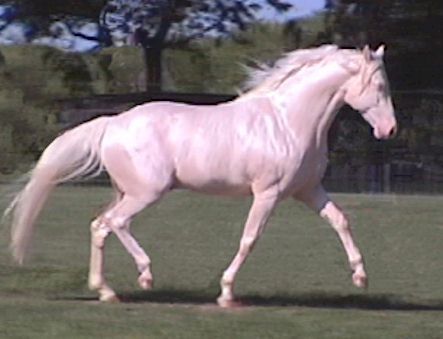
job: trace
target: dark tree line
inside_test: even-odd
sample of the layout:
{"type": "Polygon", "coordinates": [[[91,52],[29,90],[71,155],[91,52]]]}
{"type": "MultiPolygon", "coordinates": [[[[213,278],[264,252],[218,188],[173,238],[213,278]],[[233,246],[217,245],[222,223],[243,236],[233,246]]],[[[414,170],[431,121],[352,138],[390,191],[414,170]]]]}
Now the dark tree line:
{"type": "Polygon", "coordinates": [[[443,84],[443,67],[440,67],[443,50],[443,2],[432,0],[393,0],[389,1],[379,0],[327,0],[325,5],[326,13],[326,32],[322,39],[334,41],[343,46],[358,47],[367,43],[375,47],[381,43],[388,45],[387,66],[393,80],[393,87],[399,89],[418,89],[441,88],[443,84]]]}
{"type": "MultiPolygon", "coordinates": [[[[440,178],[443,168],[443,133],[443,69],[442,65],[443,45],[443,2],[431,0],[327,0],[325,6],[325,29],[319,37],[319,41],[334,42],[345,47],[360,47],[369,43],[373,48],[382,43],[387,44],[387,52],[385,56],[385,63],[393,92],[394,100],[400,127],[399,136],[387,144],[381,144],[370,139],[360,148],[366,151],[365,161],[371,164],[378,164],[379,177],[383,171],[382,164],[391,163],[397,169],[404,180],[416,180],[419,184],[427,180],[432,181],[435,176],[440,178]]],[[[340,133],[335,149],[345,152],[339,153],[348,158],[344,163],[352,163],[353,144],[342,140],[349,140],[345,133],[340,133]]],[[[356,124],[348,123],[354,129],[356,124]]],[[[351,133],[354,137],[358,137],[357,133],[351,133]]],[[[363,142],[362,138],[358,138],[358,142],[363,142]]],[[[369,133],[359,133],[363,136],[369,133]]]]}

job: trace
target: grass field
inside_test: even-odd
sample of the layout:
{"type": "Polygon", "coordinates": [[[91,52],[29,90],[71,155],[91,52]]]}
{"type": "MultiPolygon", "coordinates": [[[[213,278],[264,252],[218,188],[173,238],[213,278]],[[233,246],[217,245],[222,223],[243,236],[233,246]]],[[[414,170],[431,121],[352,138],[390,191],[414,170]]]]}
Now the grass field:
{"type": "Polygon", "coordinates": [[[370,285],[368,291],[361,291],[352,286],[344,253],[333,231],[319,218],[302,206],[289,201],[280,205],[246,265],[239,275],[236,289],[238,296],[251,306],[230,310],[219,309],[215,306],[220,276],[235,252],[249,204],[247,200],[209,197],[183,192],[175,192],[137,218],[131,229],[153,259],[154,287],[153,292],[140,292],[136,283],[137,274],[133,262],[114,237],[110,237],[107,246],[107,279],[127,302],[118,304],[101,304],[95,301],[95,294],[87,290],[87,280],[89,248],[89,221],[99,207],[107,202],[111,190],[97,187],[63,187],[56,190],[39,223],[30,260],[24,267],[17,267],[11,261],[7,251],[8,229],[2,229],[0,239],[0,338],[286,338],[443,338],[443,196],[333,195],[350,216],[357,241],[365,256],[370,285]]]}

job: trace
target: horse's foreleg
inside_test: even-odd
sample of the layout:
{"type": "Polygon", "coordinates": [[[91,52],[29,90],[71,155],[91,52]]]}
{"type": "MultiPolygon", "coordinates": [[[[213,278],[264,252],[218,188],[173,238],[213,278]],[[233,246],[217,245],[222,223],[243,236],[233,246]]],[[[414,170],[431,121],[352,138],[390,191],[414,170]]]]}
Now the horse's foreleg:
{"type": "Polygon", "coordinates": [[[337,205],[333,201],[329,201],[320,212],[320,215],[330,223],[337,233],[342,243],[348,257],[350,267],[353,273],[352,277],[354,285],[358,287],[367,288],[367,277],[364,266],[363,258],[358,247],[356,245],[353,239],[351,228],[347,218],[337,205]]]}
{"type": "Polygon", "coordinates": [[[352,277],[354,285],[358,287],[367,287],[367,276],[365,271],[363,258],[359,249],[355,243],[352,234],[351,228],[347,218],[343,212],[328,196],[321,185],[311,192],[307,193],[302,198],[298,197],[310,207],[319,213],[321,217],[328,221],[337,233],[341,241],[347,255],[350,266],[353,273],[352,277]]]}
{"type": "Polygon", "coordinates": [[[89,288],[93,290],[97,290],[99,294],[99,299],[102,301],[118,301],[115,292],[106,284],[104,276],[104,250],[105,240],[111,231],[109,227],[104,223],[102,222],[101,218],[96,218],[91,224],[91,249],[90,260],[89,283],[89,288]]]}
{"type": "Polygon", "coordinates": [[[238,251],[228,268],[224,272],[221,281],[221,294],[217,300],[218,304],[222,307],[228,307],[236,305],[233,291],[235,278],[239,270],[245,261],[259,237],[262,233],[265,225],[276,203],[277,199],[276,195],[273,193],[266,192],[261,194],[256,194],[246,222],[238,251]]]}

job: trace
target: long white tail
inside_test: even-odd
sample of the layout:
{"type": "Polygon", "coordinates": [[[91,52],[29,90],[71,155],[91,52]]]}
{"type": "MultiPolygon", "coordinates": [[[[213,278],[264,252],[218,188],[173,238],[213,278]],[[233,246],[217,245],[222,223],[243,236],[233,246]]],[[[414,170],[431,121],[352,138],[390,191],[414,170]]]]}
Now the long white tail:
{"type": "Polygon", "coordinates": [[[19,192],[4,212],[4,216],[11,216],[11,240],[10,247],[14,258],[18,263],[22,264],[31,241],[34,225],[52,189],[58,184],[72,179],[98,175],[103,168],[100,157],[100,144],[110,117],[101,117],[74,128],[57,137],[45,150],[34,168],[30,173],[30,178],[23,190],[19,192]]]}

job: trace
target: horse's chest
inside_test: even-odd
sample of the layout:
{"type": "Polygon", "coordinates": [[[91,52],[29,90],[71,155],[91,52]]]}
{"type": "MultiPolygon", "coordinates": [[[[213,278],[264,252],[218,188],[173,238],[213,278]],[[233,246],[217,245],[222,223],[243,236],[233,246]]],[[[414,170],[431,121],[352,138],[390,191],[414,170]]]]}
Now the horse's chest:
{"type": "Polygon", "coordinates": [[[326,170],[328,162],[327,154],[325,152],[321,152],[313,154],[305,155],[299,163],[297,164],[290,170],[288,172],[282,183],[285,190],[291,194],[299,190],[304,189],[309,186],[314,186],[319,183],[322,179],[326,170]]]}

